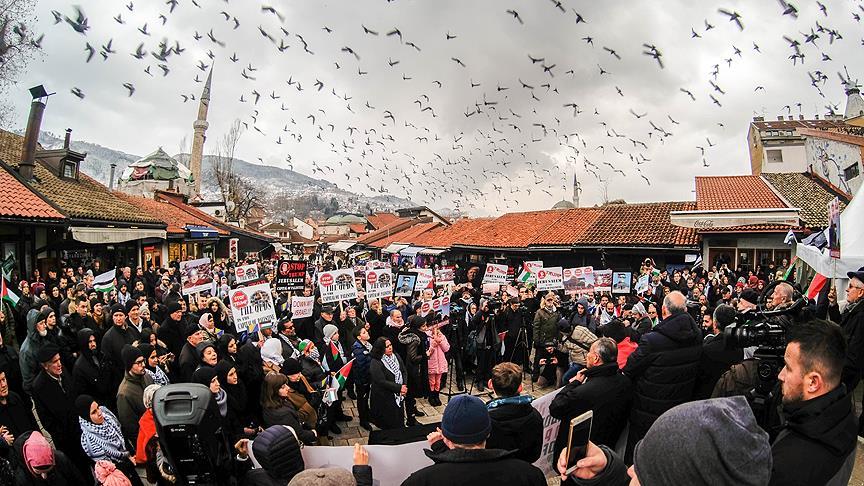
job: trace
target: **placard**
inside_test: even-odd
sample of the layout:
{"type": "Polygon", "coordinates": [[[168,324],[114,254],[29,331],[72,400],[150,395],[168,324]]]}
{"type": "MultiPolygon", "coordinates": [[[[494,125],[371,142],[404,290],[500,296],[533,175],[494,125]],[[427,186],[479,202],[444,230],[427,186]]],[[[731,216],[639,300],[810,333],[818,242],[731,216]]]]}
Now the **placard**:
{"type": "Polygon", "coordinates": [[[450,316],[450,296],[444,296],[432,300],[431,307],[432,305],[432,311],[437,313],[440,312],[441,316],[450,316]]]}
{"type": "Polygon", "coordinates": [[[612,290],[611,290],[613,294],[629,294],[631,290],[631,272],[613,272],[612,277],[612,290]]]}
{"type": "Polygon", "coordinates": [[[830,257],[837,259],[841,258],[840,251],[841,236],[840,217],[840,205],[839,198],[836,197],[828,203],[829,238],[828,245],[830,257]]]}
{"type": "Polygon", "coordinates": [[[435,272],[435,284],[438,286],[442,286],[455,281],[455,267],[451,266],[447,266],[438,268],[435,272]]]}
{"type": "Polygon", "coordinates": [[[201,259],[182,261],[179,264],[181,277],[182,295],[188,295],[204,291],[212,291],[213,287],[213,279],[211,269],[211,260],[208,258],[201,258],[201,259]]]}
{"type": "Polygon", "coordinates": [[[593,267],[588,266],[584,267],[568,268],[563,270],[563,283],[565,291],[569,294],[585,294],[594,292],[594,276],[593,267]]]}
{"type": "Polygon", "coordinates": [[[521,283],[536,283],[536,275],[539,270],[543,267],[543,261],[527,261],[523,262],[520,273],[517,277],[517,280],[521,283]]]}
{"type": "Polygon", "coordinates": [[[389,269],[367,269],[365,279],[366,299],[372,299],[385,298],[393,295],[393,278],[392,271],[389,269]]]}
{"type": "Polygon", "coordinates": [[[596,270],[593,272],[595,281],[594,286],[594,290],[598,292],[610,292],[612,285],[612,270],[607,269],[605,270],[596,270]]]}
{"type": "Polygon", "coordinates": [[[229,260],[233,261],[237,261],[239,258],[238,246],[239,242],[239,238],[230,238],[228,241],[229,256],[229,260]]]}
{"type": "Polygon", "coordinates": [[[410,271],[418,274],[417,281],[415,286],[415,290],[421,290],[429,288],[432,288],[433,276],[433,270],[428,268],[415,268],[410,270],[410,271]]]}
{"type": "Polygon", "coordinates": [[[507,280],[508,266],[506,265],[487,263],[485,272],[483,278],[482,283],[497,284],[504,284],[508,283],[507,280]]]}
{"type": "Polygon", "coordinates": [[[544,267],[537,272],[537,291],[543,291],[558,290],[564,288],[563,281],[563,267],[544,267]]]}
{"type": "Polygon", "coordinates": [[[413,272],[399,272],[396,277],[396,286],[394,292],[394,296],[408,297],[412,296],[416,285],[418,274],[413,272]]]}
{"type": "Polygon", "coordinates": [[[637,280],[635,290],[637,294],[642,293],[648,290],[650,285],[650,275],[646,273],[641,275],[637,280]]]}
{"type": "Polygon", "coordinates": [[[303,261],[279,260],[276,271],[275,286],[277,292],[298,291],[304,290],[307,271],[307,262],[303,261]]]}
{"type": "Polygon", "coordinates": [[[250,333],[258,330],[262,324],[272,325],[276,320],[274,307],[269,284],[264,283],[235,289],[229,290],[229,300],[236,330],[240,332],[246,331],[250,333]]]}
{"type": "Polygon", "coordinates": [[[313,316],[314,302],[314,296],[305,297],[296,295],[291,297],[291,305],[292,319],[307,318],[313,316]]]}
{"type": "Polygon", "coordinates": [[[259,277],[258,269],[256,264],[252,264],[235,267],[235,273],[236,283],[240,284],[258,279],[259,277]]]}
{"type": "Polygon", "coordinates": [[[318,283],[321,295],[321,299],[322,303],[338,302],[342,300],[355,299],[357,296],[357,289],[355,283],[353,269],[341,269],[322,272],[318,275],[318,283]]]}

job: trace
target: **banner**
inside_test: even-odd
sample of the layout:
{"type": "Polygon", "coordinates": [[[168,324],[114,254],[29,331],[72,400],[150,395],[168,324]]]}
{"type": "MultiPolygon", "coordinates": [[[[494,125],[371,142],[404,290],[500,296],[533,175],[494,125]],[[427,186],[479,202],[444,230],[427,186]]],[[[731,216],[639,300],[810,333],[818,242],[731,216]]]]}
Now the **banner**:
{"type": "Polygon", "coordinates": [[[246,282],[257,280],[259,278],[258,269],[256,264],[250,264],[236,267],[235,270],[236,284],[242,284],[246,282]]]}
{"type": "Polygon", "coordinates": [[[418,274],[417,281],[415,287],[415,291],[430,288],[432,288],[433,276],[433,270],[428,268],[415,268],[410,270],[410,271],[418,274]]]}
{"type": "Polygon", "coordinates": [[[527,261],[522,264],[521,272],[517,278],[518,281],[522,283],[536,283],[536,275],[539,270],[543,267],[543,261],[527,261]]]}
{"type": "Polygon", "coordinates": [[[338,302],[342,300],[353,299],[357,298],[357,291],[354,279],[354,274],[353,269],[341,269],[324,272],[321,272],[318,276],[318,282],[321,295],[322,303],[338,302]]]}
{"type": "Polygon", "coordinates": [[[291,305],[292,319],[307,318],[313,316],[314,300],[314,296],[305,297],[301,296],[292,296],[291,301],[291,305]]]}
{"type": "Polygon", "coordinates": [[[307,262],[303,261],[279,260],[276,272],[275,285],[277,292],[296,291],[303,291],[305,287],[305,282],[307,271],[307,262]]]}
{"type": "Polygon", "coordinates": [[[584,294],[593,293],[595,281],[593,267],[589,266],[585,267],[567,268],[563,270],[563,283],[565,291],[570,294],[584,294]]]}
{"type": "Polygon", "coordinates": [[[612,294],[629,294],[631,287],[631,272],[614,272],[612,275],[612,294]]]}
{"type": "MultiPolygon", "coordinates": [[[[403,483],[412,473],[434,463],[424,454],[424,450],[430,447],[425,440],[412,443],[397,445],[368,445],[362,446],[367,450],[369,457],[369,464],[373,469],[374,484],[382,486],[397,486],[403,483]]],[[[303,447],[301,451],[306,469],[338,467],[352,471],[354,446],[330,446],[328,447],[303,447]]]]}
{"type": "Polygon", "coordinates": [[[537,291],[546,291],[562,289],[564,288],[563,281],[563,267],[544,267],[537,272],[537,291]]]}
{"type": "Polygon", "coordinates": [[[487,263],[485,272],[482,283],[499,284],[504,284],[508,283],[507,278],[508,266],[506,265],[487,263]]]}
{"type": "Polygon", "coordinates": [[[610,292],[612,285],[612,270],[597,270],[593,272],[595,281],[594,286],[594,290],[598,292],[610,292]]]}
{"type": "Polygon", "coordinates": [[[560,424],[560,420],[554,418],[550,415],[549,410],[551,403],[561,389],[559,388],[553,392],[532,401],[532,405],[540,414],[543,420],[543,429],[541,455],[539,459],[532,464],[541,469],[547,478],[559,475],[553,466],[557,463],[557,458],[553,457],[554,453],[554,446],[557,436],[560,424]]]}
{"type": "Polygon", "coordinates": [[[238,249],[239,239],[237,238],[230,238],[228,242],[229,256],[229,260],[236,261],[239,259],[239,253],[238,249]]]}
{"type": "Polygon", "coordinates": [[[435,272],[435,281],[436,285],[441,286],[455,281],[455,267],[449,266],[438,268],[435,272]]]}
{"type": "Polygon", "coordinates": [[[450,315],[450,297],[448,296],[438,298],[434,299],[433,298],[431,306],[433,312],[440,312],[442,317],[450,315]]]}
{"type": "Polygon", "coordinates": [[[410,297],[412,296],[416,285],[418,274],[413,272],[399,272],[396,277],[396,286],[394,290],[394,295],[398,297],[410,297]]]}
{"type": "Polygon", "coordinates": [[[829,237],[828,245],[830,257],[837,259],[841,258],[840,251],[841,234],[840,219],[840,205],[839,198],[836,197],[828,203],[829,237]]]}
{"type": "Polygon", "coordinates": [[[245,331],[252,332],[257,331],[262,324],[274,324],[276,320],[274,307],[269,284],[264,283],[231,290],[229,292],[229,300],[237,331],[241,332],[245,331]]]}
{"type": "Polygon", "coordinates": [[[392,271],[389,269],[368,269],[366,272],[365,281],[366,299],[374,299],[390,297],[393,293],[393,278],[392,271]]]}
{"type": "Polygon", "coordinates": [[[211,262],[209,258],[201,258],[201,259],[182,261],[179,264],[181,276],[182,295],[188,295],[204,291],[211,291],[213,288],[213,281],[211,269],[211,262]]]}

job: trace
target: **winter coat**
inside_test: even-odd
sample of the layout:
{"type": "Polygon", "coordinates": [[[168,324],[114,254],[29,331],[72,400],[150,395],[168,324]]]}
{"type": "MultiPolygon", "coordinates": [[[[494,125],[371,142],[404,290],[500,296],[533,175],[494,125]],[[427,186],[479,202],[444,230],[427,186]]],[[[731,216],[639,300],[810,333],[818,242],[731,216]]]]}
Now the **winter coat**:
{"type": "MultiPolygon", "coordinates": [[[[397,405],[395,396],[400,393],[402,385],[395,383],[395,376],[384,365],[381,360],[373,358],[370,363],[370,414],[371,422],[382,429],[402,428],[405,424],[403,406],[397,405]]],[[[406,368],[401,357],[394,353],[398,361],[404,384],[406,380],[406,368]]]]}
{"type": "Polygon", "coordinates": [[[404,362],[407,370],[407,375],[408,397],[425,397],[428,390],[428,365],[426,353],[427,347],[427,338],[426,334],[419,330],[404,327],[398,338],[401,343],[405,345],[406,351],[404,362]]]}
{"type": "Polygon", "coordinates": [[[550,416],[562,420],[555,443],[553,457],[557,458],[561,450],[565,448],[569,432],[569,424],[572,419],[589,410],[594,410],[590,439],[596,444],[614,448],[627,420],[631,399],[632,388],[630,380],[619,371],[617,363],[608,363],[585,369],[585,382],[574,381],[565,385],[552,401],[549,408],[550,416]]]}
{"type": "Polygon", "coordinates": [[[133,335],[126,327],[113,325],[105,334],[102,338],[99,348],[105,361],[105,365],[111,369],[112,376],[116,378],[116,384],[119,384],[125,371],[123,362],[121,356],[121,351],[126,344],[131,345],[135,340],[133,335]]]}
{"type": "Polygon", "coordinates": [[[351,370],[351,375],[356,385],[366,385],[370,383],[369,372],[369,367],[371,362],[370,351],[358,340],[353,343],[351,350],[354,361],[351,370]]]}
{"type": "Polygon", "coordinates": [[[23,445],[29,438],[32,432],[28,432],[16,437],[13,446],[15,450],[15,460],[13,466],[15,469],[15,480],[14,484],[17,486],[77,486],[87,484],[81,476],[78,470],[62,450],[57,450],[56,444],[54,450],[54,462],[55,466],[47,473],[47,478],[35,477],[30,473],[28,468],[24,461],[23,450],[23,445]]]}
{"type": "MultiPolygon", "coordinates": [[[[0,404],[0,426],[5,426],[12,435],[17,438],[25,432],[39,429],[32,413],[32,406],[30,401],[24,399],[14,391],[10,391],[5,404],[0,404]]],[[[12,449],[4,440],[0,440],[0,457],[9,459],[12,449]]]]}
{"type": "Polygon", "coordinates": [[[450,349],[450,344],[445,335],[440,332],[433,334],[433,331],[426,331],[429,338],[429,348],[431,352],[428,358],[428,375],[443,374],[448,372],[448,366],[446,354],[450,349]]]}
{"type": "Polygon", "coordinates": [[[143,402],[143,392],[146,387],[154,383],[151,377],[146,372],[142,375],[134,375],[127,371],[118,389],[117,396],[117,402],[118,418],[123,431],[123,435],[131,440],[135,440],[138,436],[139,427],[138,423],[141,416],[146,409],[143,402]]]}
{"type": "Polygon", "coordinates": [[[433,449],[423,451],[435,463],[411,474],[401,485],[406,486],[439,486],[443,484],[450,486],[474,486],[480,484],[506,484],[510,486],[544,486],[548,483],[540,469],[515,457],[515,452],[498,449],[447,449],[442,440],[433,444],[433,449]]]}
{"type": "Polygon", "coordinates": [[[591,333],[596,334],[597,330],[597,320],[589,313],[589,304],[586,298],[583,297],[579,299],[578,298],[576,310],[571,317],[569,321],[570,327],[580,325],[588,329],[591,333]],[[585,310],[584,314],[578,314],[578,304],[581,304],[585,310]]]}
{"type": "Polygon", "coordinates": [[[586,365],[586,357],[592,343],[598,339],[589,329],[580,325],[574,326],[569,334],[562,334],[561,343],[558,350],[569,353],[569,364],[575,364],[586,365]]]}
{"type": "Polygon", "coordinates": [[[744,357],[743,348],[727,346],[725,336],[721,334],[704,341],[702,347],[703,351],[700,362],[700,372],[694,396],[696,400],[710,399],[715,386],[722,375],[734,365],[742,362],[744,357]]]}
{"type": "Polygon", "coordinates": [[[514,451],[513,457],[532,463],[538,460],[541,454],[543,439],[543,419],[539,412],[531,405],[531,396],[524,395],[494,400],[488,404],[492,428],[486,443],[486,449],[498,449],[514,451]]]}
{"type": "Polygon", "coordinates": [[[41,367],[36,357],[39,351],[48,341],[48,336],[40,336],[36,330],[35,325],[40,312],[36,309],[32,309],[26,316],[27,328],[27,335],[19,351],[19,362],[22,378],[24,391],[32,394],[33,382],[40,371],[41,367]]]}
{"type": "Polygon", "coordinates": [[[179,357],[182,348],[186,341],[184,334],[184,320],[176,321],[172,320],[169,314],[159,327],[157,334],[157,338],[165,344],[170,352],[179,357]]]}
{"type": "Polygon", "coordinates": [[[545,343],[555,340],[558,334],[558,323],[561,317],[558,311],[550,311],[544,307],[539,309],[535,314],[533,321],[533,338],[535,347],[543,347],[545,343]]]}
{"type": "Polygon", "coordinates": [[[829,307],[830,319],[840,325],[847,340],[847,349],[845,362],[840,381],[845,385],[847,390],[854,390],[858,383],[864,375],[864,301],[860,301],[851,306],[847,306],[846,310],[841,314],[836,306],[829,307]]]}
{"type": "Polygon", "coordinates": [[[12,347],[8,345],[4,341],[3,345],[0,345],[0,369],[5,370],[7,382],[10,390],[23,393],[23,383],[20,366],[20,357],[17,351],[12,347]]]}
{"type": "Polygon", "coordinates": [[[64,370],[59,381],[51,377],[43,369],[33,382],[33,392],[32,396],[41,425],[52,437],[55,447],[66,452],[72,457],[77,456],[73,452],[76,448],[80,450],[78,417],[75,411],[74,402],[78,395],[74,388],[70,374],[64,370]]]}
{"type": "Polygon", "coordinates": [[[109,377],[109,373],[98,354],[98,347],[95,354],[89,350],[88,344],[89,338],[93,334],[92,330],[86,329],[78,331],[78,343],[80,351],[72,373],[75,390],[80,394],[84,394],[91,395],[99,403],[104,403],[109,397],[108,389],[109,377]]]}
{"type": "Polygon", "coordinates": [[[701,341],[701,331],[687,312],[670,316],[659,323],[653,330],[642,337],[636,350],[631,354],[623,371],[634,383],[634,399],[630,417],[630,430],[628,438],[628,452],[635,443],[641,439],[653,423],[660,415],[676,405],[692,400],[696,382],[702,350],[701,341]]]}
{"type": "Polygon", "coordinates": [[[269,427],[273,425],[286,425],[292,427],[297,434],[299,440],[308,445],[311,445],[317,442],[317,438],[311,429],[316,424],[301,424],[298,413],[291,402],[285,400],[282,406],[274,408],[263,408],[263,418],[265,427],[269,427]]]}
{"type": "Polygon", "coordinates": [[[301,355],[300,360],[302,374],[310,384],[314,384],[314,386],[318,386],[328,375],[319,362],[306,355],[301,355]]]}
{"type": "Polygon", "coordinates": [[[794,405],[783,405],[783,413],[786,424],[772,444],[773,467],[770,485],[783,485],[800,486],[817,484],[844,485],[848,484],[854,462],[857,439],[856,434],[857,428],[853,405],[846,392],[845,386],[841,384],[829,393],[794,405]]]}

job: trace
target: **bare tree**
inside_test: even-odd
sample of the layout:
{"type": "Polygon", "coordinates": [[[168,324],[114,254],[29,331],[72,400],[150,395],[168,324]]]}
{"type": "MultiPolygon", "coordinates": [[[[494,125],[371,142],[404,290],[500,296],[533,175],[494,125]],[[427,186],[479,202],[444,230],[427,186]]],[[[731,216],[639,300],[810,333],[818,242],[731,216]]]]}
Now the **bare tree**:
{"type": "Polygon", "coordinates": [[[13,104],[8,100],[9,90],[15,87],[21,75],[25,72],[30,61],[34,59],[41,50],[42,35],[37,35],[31,30],[35,23],[34,8],[37,0],[0,0],[0,127],[9,127],[10,123],[14,123],[14,113],[13,104]]]}
{"type": "Polygon", "coordinates": [[[234,165],[236,149],[243,132],[240,120],[236,118],[233,123],[217,145],[216,154],[211,170],[213,179],[219,191],[222,201],[225,205],[229,220],[238,221],[242,218],[247,218],[253,209],[262,205],[264,199],[262,191],[251,181],[237,174],[234,165]]]}

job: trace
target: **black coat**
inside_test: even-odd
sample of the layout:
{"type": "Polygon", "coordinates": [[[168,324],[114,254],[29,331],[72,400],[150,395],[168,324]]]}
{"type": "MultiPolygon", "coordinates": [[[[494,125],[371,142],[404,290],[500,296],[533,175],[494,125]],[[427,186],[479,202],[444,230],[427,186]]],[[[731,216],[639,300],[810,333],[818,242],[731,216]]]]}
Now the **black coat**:
{"type": "MultiPolygon", "coordinates": [[[[787,422],[772,445],[773,466],[770,485],[820,485],[828,483],[842,468],[851,454],[853,461],[857,442],[856,433],[857,429],[852,402],[846,392],[845,388],[842,384],[829,393],[793,406],[784,405],[782,413],[787,422]]],[[[851,463],[845,472],[845,479],[839,478],[843,484],[847,484],[851,473],[851,463]]]]}
{"type": "Polygon", "coordinates": [[[76,452],[81,450],[80,441],[80,429],[74,403],[78,395],[74,388],[72,378],[65,370],[61,375],[62,387],[56,379],[52,378],[43,370],[37,376],[33,384],[33,400],[42,426],[50,434],[54,441],[55,447],[74,457],[76,452]]]}
{"type": "Polygon", "coordinates": [[[438,486],[442,485],[453,486],[475,486],[479,484],[498,484],[512,486],[545,486],[547,482],[541,470],[534,466],[513,456],[513,452],[496,449],[447,449],[442,440],[433,444],[433,450],[425,450],[426,455],[436,463],[412,473],[401,485],[406,486],[438,486]]]}
{"type": "Polygon", "coordinates": [[[405,345],[405,355],[402,356],[407,372],[408,397],[416,398],[419,397],[426,397],[428,393],[428,359],[426,355],[428,336],[422,331],[405,327],[398,337],[399,342],[405,345]]]}
{"type": "Polygon", "coordinates": [[[5,370],[8,385],[10,390],[23,394],[23,380],[20,367],[20,358],[18,352],[13,348],[4,344],[0,348],[0,369],[5,370]]]}
{"type": "Polygon", "coordinates": [[[317,440],[316,435],[311,430],[315,424],[301,424],[297,411],[290,401],[285,400],[284,405],[276,408],[263,408],[264,427],[269,427],[275,425],[284,425],[292,427],[297,434],[299,440],[305,444],[310,445],[314,444],[317,440]]]}
{"type": "MultiPolygon", "coordinates": [[[[39,430],[37,424],[32,412],[32,406],[29,399],[25,400],[17,393],[10,391],[5,404],[0,404],[0,426],[5,426],[12,435],[17,438],[27,431],[39,430]]],[[[11,447],[7,445],[6,440],[0,440],[0,457],[8,459],[10,458],[11,447]]]]}
{"type": "Polygon", "coordinates": [[[594,410],[590,439],[596,444],[607,446],[614,449],[627,420],[632,392],[631,381],[618,371],[617,361],[586,369],[585,373],[586,379],[584,384],[577,381],[566,384],[552,401],[549,408],[550,415],[561,421],[555,444],[553,457],[557,459],[559,452],[565,448],[568,437],[570,420],[589,410],[594,410]]]}
{"type": "MultiPolygon", "coordinates": [[[[397,405],[394,394],[399,394],[401,390],[401,385],[395,383],[395,376],[384,365],[381,360],[373,358],[369,366],[369,371],[371,387],[370,392],[370,412],[371,422],[382,429],[400,428],[404,426],[404,407],[397,405]]],[[[406,377],[406,368],[401,358],[396,354],[404,384],[406,377]]]]}
{"type": "Polygon", "coordinates": [[[700,373],[695,392],[693,397],[700,400],[710,398],[717,382],[722,375],[734,365],[743,361],[743,349],[727,345],[724,334],[705,339],[702,347],[703,351],[700,362],[700,373]]]}
{"type": "Polygon", "coordinates": [[[847,339],[847,353],[840,381],[845,385],[847,390],[854,390],[864,374],[864,302],[860,302],[853,309],[840,314],[836,305],[829,308],[830,319],[840,324],[847,339]]]}
{"type": "Polygon", "coordinates": [[[79,472],[64,452],[55,448],[54,455],[55,466],[50,471],[45,479],[34,477],[24,462],[23,455],[23,445],[30,436],[30,432],[17,436],[13,445],[16,451],[16,460],[13,465],[15,469],[15,486],[75,486],[87,484],[84,480],[79,472]]]}
{"type": "Polygon", "coordinates": [[[638,347],[629,357],[623,371],[634,383],[634,397],[630,415],[630,428],[628,436],[628,453],[624,460],[630,460],[629,456],[635,443],[642,438],[650,427],[659,416],[676,405],[689,401],[693,398],[702,350],[701,343],[701,331],[688,313],[680,313],[663,320],[650,332],[641,337],[638,347]]]}
{"type": "Polygon", "coordinates": [[[487,449],[498,449],[514,451],[513,457],[532,463],[540,458],[543,439],[543,419],[539,412],[529,402],[525,403],[518,403],[502,404],[489,410],[492,428],[486,443],[487,449]]]}
{"type": "Polygon", "coordinates": [[[164,342],[170,352],[179,357],[179,355],[183,346],[186,341],[184,337],[184,321],[174,321],[168,316],[159,327],[157,332],[157,336],[160,341],[164,342]]]}

